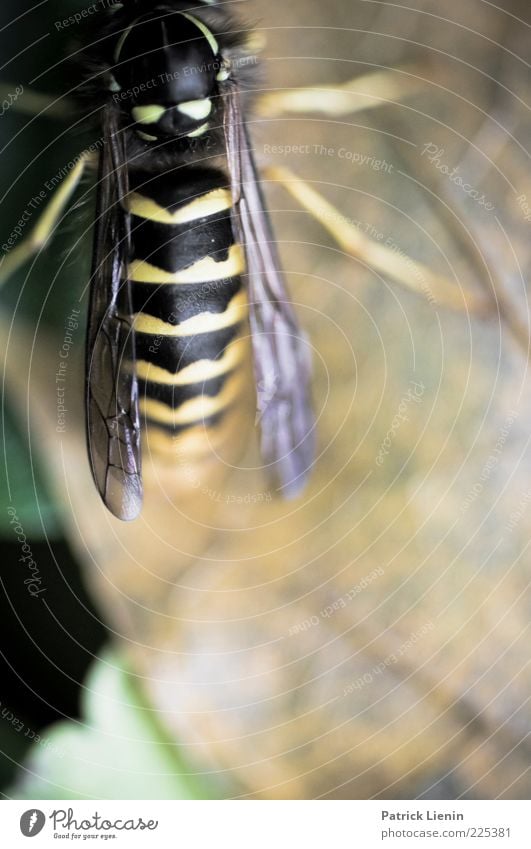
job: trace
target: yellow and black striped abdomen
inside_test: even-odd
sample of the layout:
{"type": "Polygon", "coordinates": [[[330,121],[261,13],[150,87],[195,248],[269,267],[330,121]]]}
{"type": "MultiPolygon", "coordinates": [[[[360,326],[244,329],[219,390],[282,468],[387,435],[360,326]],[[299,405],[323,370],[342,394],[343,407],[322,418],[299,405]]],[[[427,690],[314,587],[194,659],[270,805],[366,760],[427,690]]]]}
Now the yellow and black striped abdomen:
{"type": "Polygon", "coordinates": [[[189,168],[166,175],[134,175],[126,206],[131,217],[132,254],[128,269],[131,288],[141,415],[150,451],[175,454],[184,451],[199,454],[216,445],[216,435],[225,433],[227,416],[234,408],[247,384],[249,351],[247,324],[248,306],[242,278],[245,268],[243,248],[234,241],[231,219],[232,199],[226,176],[220,171],[189,168]]]}

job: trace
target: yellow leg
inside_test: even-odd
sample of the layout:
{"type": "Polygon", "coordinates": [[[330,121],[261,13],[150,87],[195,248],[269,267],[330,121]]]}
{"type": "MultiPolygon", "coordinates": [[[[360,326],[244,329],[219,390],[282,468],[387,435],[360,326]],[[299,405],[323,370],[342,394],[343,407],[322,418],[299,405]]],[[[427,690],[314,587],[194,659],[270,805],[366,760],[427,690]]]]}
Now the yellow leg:
{"type": "Polygon", "coordinates": [[[42,250],[52,235],[73,194],[80,182],[88,162],[92,155],[88,153],[84,153],[55,193],[28,237],[19,245],[3,256],[0,262],[0,286],[4,284],[17,270],[42,250]]]}
{"type": "Polygon", "coordinates": [[[345,253],[356,258],[388,279],[393,280],[403,287],[435,304],[456,310],[486,315],[491,308],[485,299],[465,293],[452,281],[431,271],[428,267],[410,258],[402,252],[370,239],[361,230],[346,219],[343,214],[307,183],[285,167],[271,167],[265,170],[265,174],[271,181],[280,183],[330,234],[345,253]]]}
{"type": "Polygon", "coordinates": [[[363,110],[376,108],[386,104],[400,102],[426,87],[427,81],[426,77],[427,71],[415,66],[409,66],[389,71],[379,71],[359,76],[345,83],[336,85],[319,85],[294,89],[284,89],[261,96],[257,104],[258,114],[264,117],[281,117],[288,114],[320,114],[330,117],[342,117],[363,110]]]}
{"type": "Polygon", "coordinates": [[[0,83],[0,108],[7,110],[12,109],[20,113],[33,116],[66,119],[75,114],[73,105],[70,100],[64,97],[58,97],[33,90],[27,90],[21,85],[0,83]]]}

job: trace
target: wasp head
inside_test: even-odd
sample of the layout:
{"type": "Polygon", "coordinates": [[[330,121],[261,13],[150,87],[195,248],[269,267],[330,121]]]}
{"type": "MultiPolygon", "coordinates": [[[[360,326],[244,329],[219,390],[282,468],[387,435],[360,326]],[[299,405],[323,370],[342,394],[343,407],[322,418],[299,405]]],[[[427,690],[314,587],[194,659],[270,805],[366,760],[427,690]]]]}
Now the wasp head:
{"type": "Polygon", "coordinates": [[[149,141],[184,136],[192,138],[200,136],[207,132],[219,81],[224,78],[224,64],[220,55],[217,38],[201,20],[188,13],[172,11],[162,7],[138,18],[120,34],[114,55],[113,84],[130,111],[133,126],[139,136],[149,141]]]}

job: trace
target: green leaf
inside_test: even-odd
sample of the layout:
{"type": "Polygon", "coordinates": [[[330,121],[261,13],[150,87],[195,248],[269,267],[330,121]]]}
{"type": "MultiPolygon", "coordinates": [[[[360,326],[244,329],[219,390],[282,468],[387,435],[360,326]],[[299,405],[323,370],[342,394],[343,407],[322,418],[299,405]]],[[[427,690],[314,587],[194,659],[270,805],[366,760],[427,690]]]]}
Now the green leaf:
{"type": "Polygon", "coordinates": [[[218,796],[215,780],[194,775],[193,770],[187,767],[178,745],[169,739],[159,725],[155,711],[145,703],[135,679],[115,652],[109,651],[95,663],[85,683],[82,721],[62,722],[47,730],[45,742],[40,741],[19,773],[19,777],[7,794],[11,799],[210,799],[218,796]]]}

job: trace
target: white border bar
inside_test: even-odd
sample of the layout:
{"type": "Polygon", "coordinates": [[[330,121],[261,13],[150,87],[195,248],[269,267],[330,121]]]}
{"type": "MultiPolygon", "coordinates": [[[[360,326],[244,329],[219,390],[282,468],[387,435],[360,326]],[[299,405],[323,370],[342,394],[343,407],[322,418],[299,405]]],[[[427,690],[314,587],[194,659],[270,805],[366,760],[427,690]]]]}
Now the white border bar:
{"type": "Polygon", "coordinates": [[[22,846],[35,848],[68,845],[165,847],[196,849],[302,849],[396,847],[407,849],[481,847],[531,849],[531,803],[526,801],[428,802],[390,801],[383,802],[369,801],[174,801],[22,801],[5,801],[0,806],[1,845],[9,849],[22,846]],[[21,816],[25,815],[24,824],[33,819],[36,829],[43,819],[40,814],[32,815],[33,810],[44,813],[45,823],[40,832],[32,837],[23,836],[20,825],[21,816]],[[126,821],[138,826],[134,831],[122,828],[126,821]]]}

